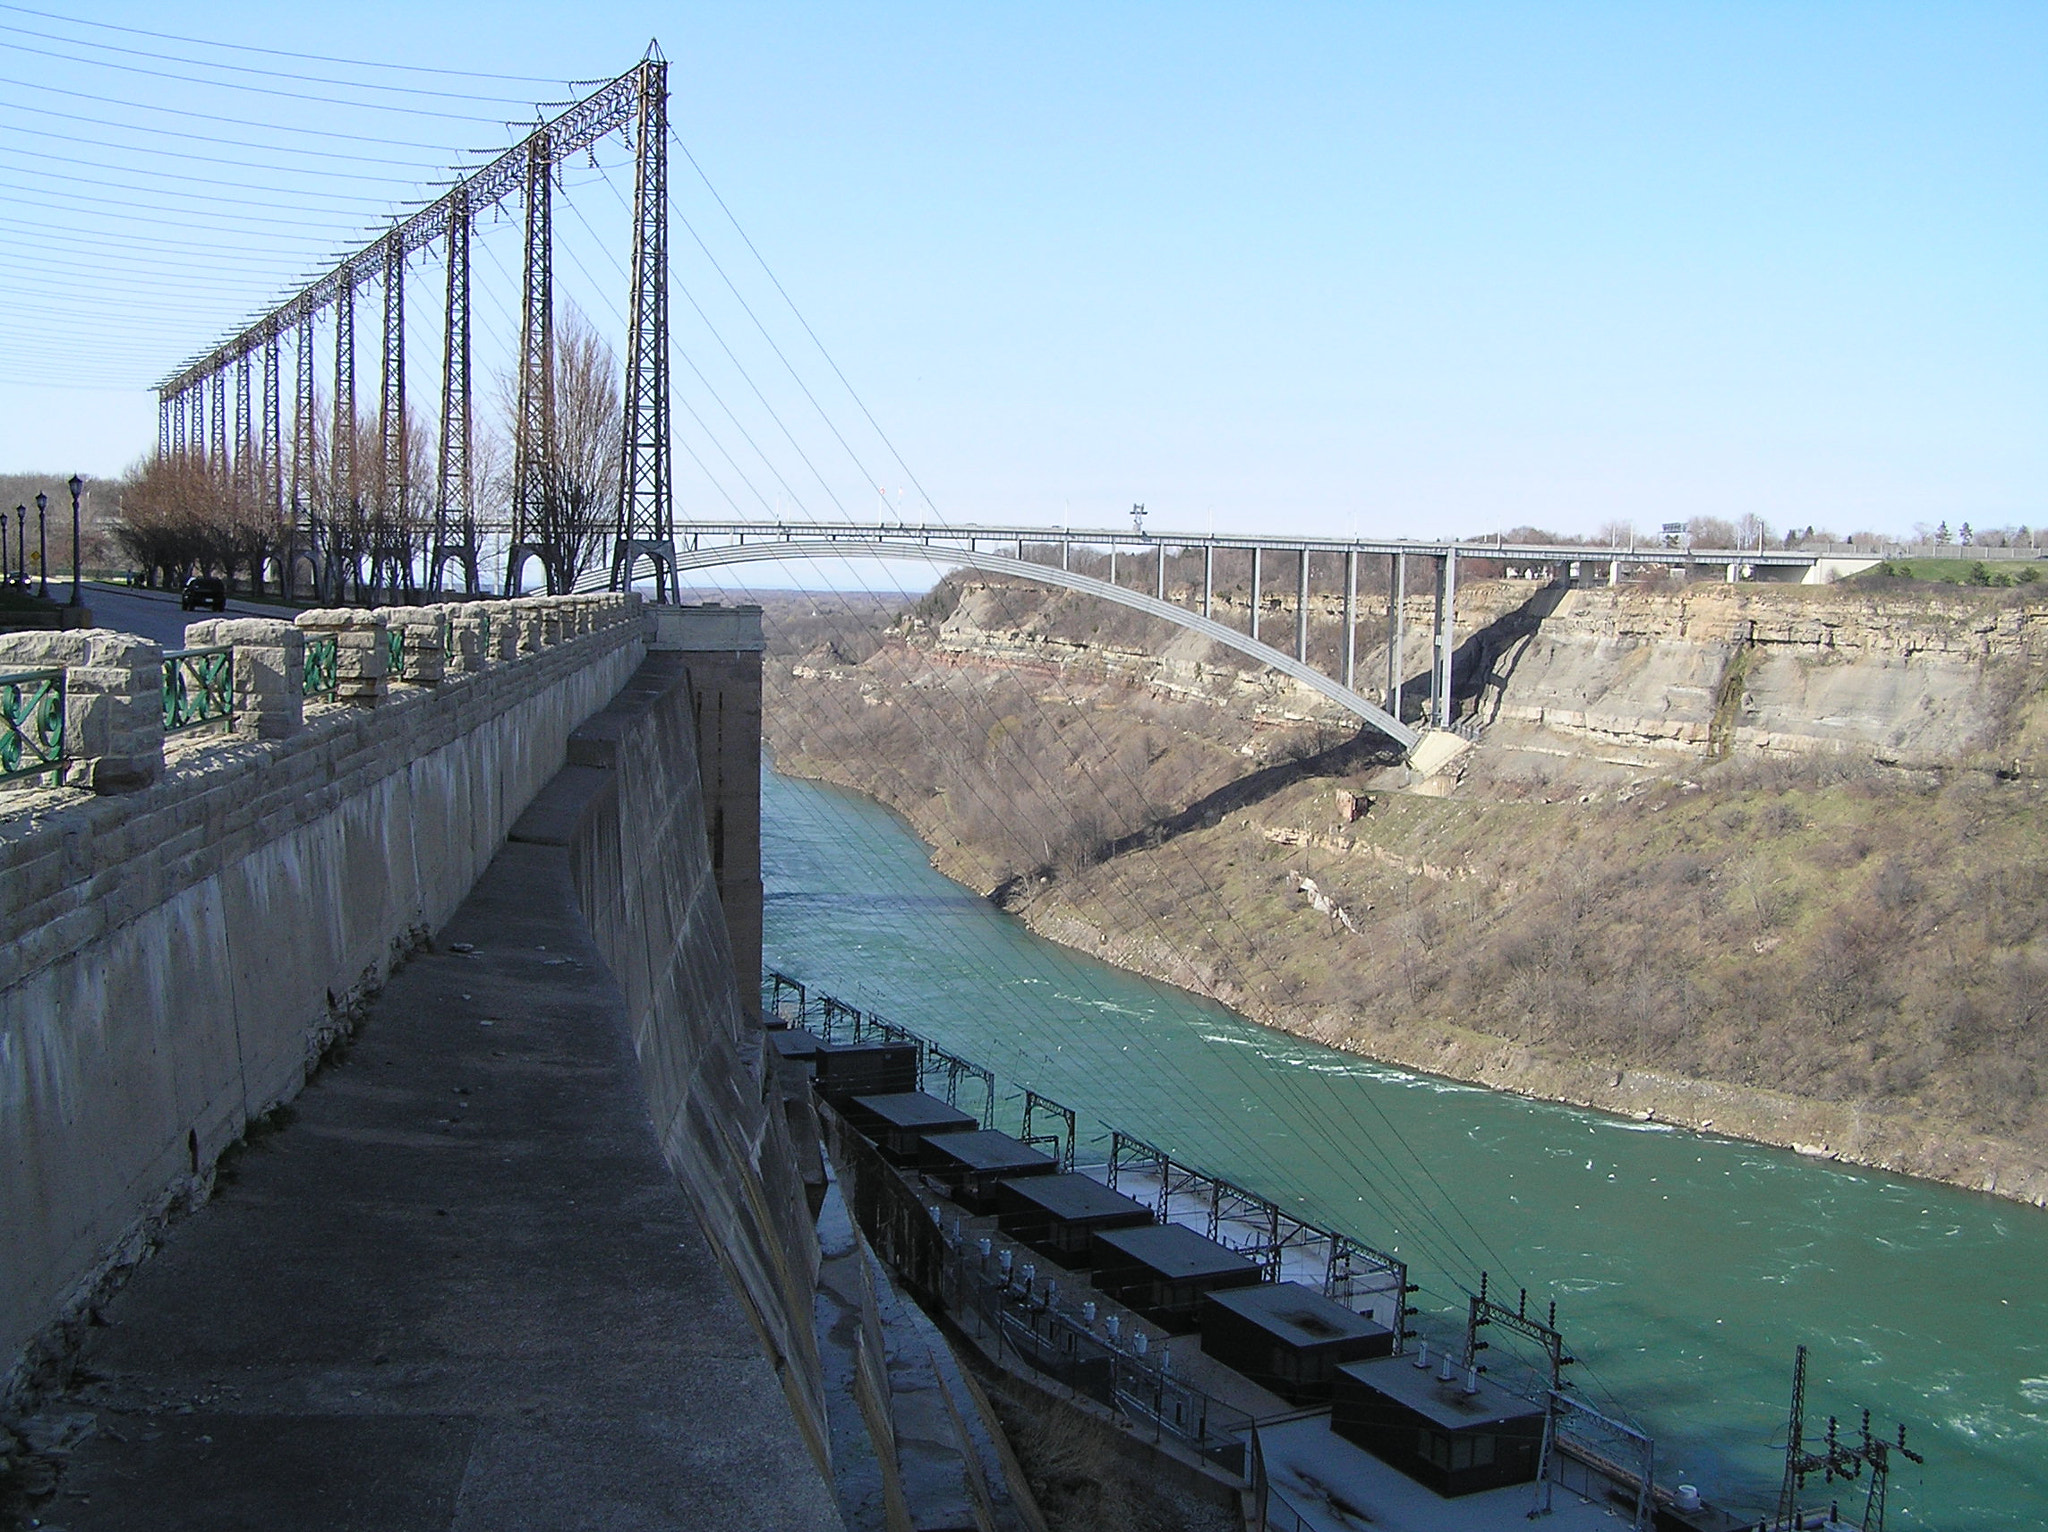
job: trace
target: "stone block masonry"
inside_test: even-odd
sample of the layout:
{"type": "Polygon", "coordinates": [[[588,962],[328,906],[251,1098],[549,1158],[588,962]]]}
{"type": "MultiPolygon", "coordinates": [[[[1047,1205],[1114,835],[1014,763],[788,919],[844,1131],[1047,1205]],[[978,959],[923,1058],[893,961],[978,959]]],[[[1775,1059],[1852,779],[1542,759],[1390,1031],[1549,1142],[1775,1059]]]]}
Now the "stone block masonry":
{"type": "Polygon", "coordinates": [[[385,698],[389,688],[388,627],[384,610],[314,609],[299,614],[295,623],[309,637],[331,637],[335,640],[336,700],[363,706],[374,706],[385,698]]]}
{"type": "Polygon", "coordinates": [[[255,739],[284,739],[294,736],[304,727],[302,687],[305,658],[305,635],[295,624],[277,619],[209,619],[187,625],[185,641],[188,648],[231,647],[234,651],[232,673],[232,727],[234,734],[255,739]]]}
{"type": "Polygon", "coordinates": [[[122,792],[145,787],[157,780],[163,764],[162,689],[162,650],[150,641],[111,630],[88,629],[83,631],[9,634],[0,639],[0,666],[10,671],[63,668],[66,672],[64,783],[98,792],[122,792]]]}
{"type": "MultiPolygon", "coordinates": [[[[93,789],[14,789],[0,802],[0,1142],[0,1369],[10,1393],[33,1371],[35,1344],[88,1300],[106,1273],[128,1261],[166,1208],[204,1186],[214,1160],[254,1116],[296,1093],[310,1067],[402,952],[450,917],[532,797],[563,766],[569,733],[610,701],[646,654],[646,623],[633,597],[582,597],[589,631],[559,631],[559,642],[428,685],[389,684],[378,619],[362,612],[304,614],[293,633],[215,633],[242,651],[272,649],[268,674],[250,673],[253,725],[244,735],[187,740],[163,766],[159,650],[141,640],[100,632],[10,636],[5,661],[29,669],[24,642],[80,645],[41,662],[67,665],[68,704],[79,709],[68,781],[93,789]],[[292,642],[327,628],[353,638],[356,704],[304,706],[302,729],[288,733],[292,642]]],[[[525,602],[490,603],[491,626],[526,624],[525,602]]]]}

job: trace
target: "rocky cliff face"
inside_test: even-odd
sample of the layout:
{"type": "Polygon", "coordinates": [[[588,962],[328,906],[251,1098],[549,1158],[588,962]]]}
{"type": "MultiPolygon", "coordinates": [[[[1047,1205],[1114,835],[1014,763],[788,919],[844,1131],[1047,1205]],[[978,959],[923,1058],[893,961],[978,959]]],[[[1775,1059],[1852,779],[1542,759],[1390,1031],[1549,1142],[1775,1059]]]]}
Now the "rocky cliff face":
{"type": "MultiPolygon", "coordinates": [[[[1846,751],[1901,765],[1955,764],[2029,744],[2016,710],[2048,651],[2048,605],[2001,593],[1735,585],[1560,588],[1504,580],[1475,583],[1458,597],[1460,714],[1481,724],[1497,751],[1642,771],[1731,754],[1790,755],[1846,751]]],[[[1322,698],[1196,635],[1065,595],[976,580],[960,584],[956,606],[912,635],[939,662],[1008,668],[1018,674],[1138,687],[1158,696],[1207,703],[1259,729],[1341,722],[1343,715],[1322,698]]],[[[1362,600],[1354,652],[1358,689],[1378,696],[1387,677],[1387,599],[1362,600]]],[[[1405,601],[1404,716],[1417,717],[1425,694],[1430,600],[1405,601]]],[[[1342,609],[1333,596],[1310,601],[1311,658],[1337,671],[1342,609]]],[[[1294,632],[1293,598],[1266,602],[1261,632],[1285,644],[1294,632]]],[[[1244,602],[1227,597],[1216,604],[1220,619],[1246,627],[1244,602]]]]}
{"type": "MultiPolygon", "coordinates": [[[[769,718],[780,765],[873,792],[910,817],[949,874],[998,898],[1043,933],[1341,1048],[1486,1084],[1683,1122],[2042,1200],[2048,1189],[2048,799],[2041,775],[2048,605],[2017,591],[1712,586],[1572,590],[1497,580],[1460,596],[1458,700],[1480,743],[1424,794],[1318,698],[1181,632],[1063,595],[986,581],[947,586],[859,661],[784,667],[769,718]]],[[[1361,600],[1359,678],[1384,676],[1386,601],[1361,600]]],[[[1310,655],[1334,666],[1342,636],[1332,602],[1311,608],[1310,655]]],[[[1411,682],[1427,650],[1427,602],[1409,602],[1411,682]]],[[[1261,622],[1292,638],[1291,598],[1261,622]]]]}
{"type": "Polygon", "coordinates": [[[1955,762],[1997,747],[2013,722],[2014,682],[2040,663],[2048,609],[1990,597],[1912,596],[1722,585],[1686,591],[1568,590],[1499,634],[1482,634],[1474,710],[1483,722],[1523,726],[1497,743],[1507,747],[1550,746],[1579,756],[1645,750],[1697,757],[1732,753],[1793,754],[1847,750],[1901,763],[1955,762]]]}

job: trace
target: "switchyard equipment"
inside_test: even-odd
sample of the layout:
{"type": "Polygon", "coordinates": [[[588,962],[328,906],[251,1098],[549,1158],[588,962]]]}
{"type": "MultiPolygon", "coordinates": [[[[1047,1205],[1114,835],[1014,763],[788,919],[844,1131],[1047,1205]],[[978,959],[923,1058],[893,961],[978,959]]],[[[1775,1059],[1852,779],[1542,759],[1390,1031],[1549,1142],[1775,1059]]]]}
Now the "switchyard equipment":
{"type": "Polygon", "coordinates": [[[997,1185],[1004,1180],[1056,1174],[1058,1167],[1056,1159],[996,1129],[936,1135],[927,1139],[929,1171],[959,1204],[977,1215],[995,1212],[997,1185]]]}
{"type": "Polygon", "coordinates": [[[899,1166],[922,1166],[930,1157],[927,1139],[970,1132],[979,1126],[975,1118],[920,1090],[894,1093],[854,1095],[846,1099],[841,1110],[849,1122],[875,1141],[884,1156],[899,1166]]]}
{"type": "Polygon", "coordinates": [[[1394,1339],[1391,1329],[1295,1281],[1208,1292],[1204,1295],[1199,1324],[1203,1352],[1295,1404],[1328,1403],[1338,1366],[1392,1354],[1394,1339]]]}
{"type": "MultiPolygon", "coordinates": [[[[1468,1299],[1463,1332],[1441,1346],[1414,1342],[1406,1265],[1335,1231],[1304,1223],[1265,1198],[1113,1128],[1103,1180],[1054,1167],[1072,1156],[1075,1113],[1027,1089],[1018,1138],[945,1117],[917,1155],[883,1156],[884,1122],[868,1121],[876,1145],[842,1130],[827,1137],[859,1167],[854,1207],[875,1248],[926,1301],[938,1303],[999,1366],[1014,1363],[1060,1381],[1161,1441],[1170,1438],[1245,1481],[1268,1526],[1313,1524],[1288,1500],[1305,1482],[1317,1497],[1368,1496],[1416,1528],[1505,1530],[1538,1517],[1566,1532],[1625,1524],[1634,1532],[1849,1532],[1838,1510],[1801,1506],[1810,1474],[1848,1483],[1871,1473],[1859,1527],[1882,1532],[1894,1460],[1920,1464],[1901,1427],[1891,1439],[1871,1432],[1868,1411],[1853,1439],[1831,1418],[1822,1447],[1810,1450],[1804,1438],[1805,1347],[1799,1348],[1779,1518],[1746,1521],[1704,1501],[1694,1485],[1658,1486],[1653,1439],[1579,1399],[1565,1377],[1574,1362],[1552,1305],[1533,1313],[1525,1289],[1512,1307],[1494,1298],[1487,1273],[1468,1299]],[[1276,1402],[1259,1408],[1212,1373],[1184,1378],[1163,1343],[1148,1350],[1139,1324],[1199,1333],[1201,1354],[1276,1402]],[[1488,1375],[1489,1332],[1515,1336],[1535,1349],[1535,1371],[1509,1379],[1488,1375]],[[1035,1154],[1030,1170],[1001,1176],[980,1208],[968,1202],[976,1164],[991,1173],[1023,1154],[1035,1154]],[[1033,1134],[1035,1119],[1051,1117],[1066,1134],[1033,1134]],[[1268,1465],[1278,1461],[1295,1480],[1284,1488],[1268,1465]],[[1030,1252],[1048,1258],[1048,1268],[1012,1258],[1030,1252]],[[1290,1264],[1319,1282],[1289,1281],[1290,1264]]],[[[808,1022],[863,1043],[794,1043],[800,1053],[894,1049],[897,1069],[953,1058],[911,1031],[769,971],[763,1008],[775,1023],[808,1022]]]]}
{"type": "Polygon", "coordinates": [[[1263,1273],[1258,1263],[1180,1224],[1164,1223],[1140,1227],[1095,1232],[1090,1263],[1097,1288],[1171,1332],[1188,1333],[1197,1330],[1205,1294],[1260,1285],[1263,1273]]]}

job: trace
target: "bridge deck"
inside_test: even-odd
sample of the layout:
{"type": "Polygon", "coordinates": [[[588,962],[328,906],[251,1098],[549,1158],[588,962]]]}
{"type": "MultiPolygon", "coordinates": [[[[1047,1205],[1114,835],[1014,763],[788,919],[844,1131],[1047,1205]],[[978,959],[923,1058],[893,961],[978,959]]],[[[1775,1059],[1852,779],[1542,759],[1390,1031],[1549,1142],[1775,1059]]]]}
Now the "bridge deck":
{"type": "Polygon", "coordinates": [[[248,1149],[212,1202],[181,1224],[112,1304],[81,1358],[94,1378],[42,1417],[45,1430],[87,1429],[41,1518],[70,1532],[289,1527],[301,1532],[530,1527],[818,1527],[839,1525],[833,1496],[803,1450],[781,1389],[659,1152],[635,1081],[621,1003],[570,901],[559,850],[515,843],[504,849],[441,937],[478,950],[420,954],[395,977],[369,1015],[346,1061],[327,1070],[298,1098],[295,1122],[248,1149]]]}

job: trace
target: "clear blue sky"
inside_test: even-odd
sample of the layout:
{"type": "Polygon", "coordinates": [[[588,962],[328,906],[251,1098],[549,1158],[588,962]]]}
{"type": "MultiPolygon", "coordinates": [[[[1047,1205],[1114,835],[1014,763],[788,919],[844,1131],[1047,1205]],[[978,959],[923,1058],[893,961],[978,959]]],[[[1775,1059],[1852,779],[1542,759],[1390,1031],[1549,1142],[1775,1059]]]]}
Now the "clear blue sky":
{"type": "MultiPolygon", "coordinates": [[[[152,381],[446,164],[452,151],[507,143],[506,107],[392,98],[500,120],[478,124],[267,97],[111,70],[109,64],[213,74],[163,55],[532,98],[547,89],[338,68],[93,29],[83,20],[319,54],[558,78],[615,75],[656,35],[671,59],[672,121],[948,519],[1113,521],[1144,500],[1157,526],[1472,534],[1528,522],[1568,531],[1713,514],[1838,528],[2048,522],[2048,5],[2007,5],[805,6],[162,6],[40,3],[64,22],[0,7],[0,78],[0,138],[0,469],[119,470],[153,440],[152,381]],[[119,214],[120,180],[224,198],[198,232],[179,209],[119,214]],[[159,106],[404,140],[404,150],[164,115],[159,106]],[[185,147],[270,168],[180,164],[163,127],[242,140],[185,147]],[[395,167],[266,152],[284,143],[396,158],[395,167]],[[212,173],[284,190],[208,188],[212,173]]],[[[751,503],[711,442],[723,397],[794,486],[785,496],[764,463],[751,476],[769,502],[836,515],[678,296],[677,344],[705,361],[708,478],[685,478],[683,514],[751,503]]],[[[795,397],[678,227],[676,265],[850,512],[876,499],[795,397]]],[[[826,374],[679,158],[678,200],[817,388],[826,374]]],[[[589,227],[557,214],[565,242],[588,241],[564,289],[610,330],[618,199],[570,189],[589,227]]],[[[414,275],[413,395],[430,404],[438,368],[435,269],[414,275]]],[[[824,401],[893,501],[904,482],[840,395],[824,401]]],[[[374,307],[364,308],[364,407],[373,404],[374,307]]],[[[478,299],[478,325],[504,328],[507,298],[478,299]]],[[[516,272],[517,246],[499,233],[495,268],[516,272]]]]}

